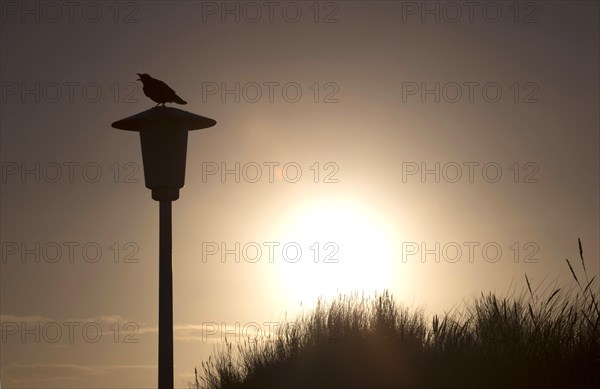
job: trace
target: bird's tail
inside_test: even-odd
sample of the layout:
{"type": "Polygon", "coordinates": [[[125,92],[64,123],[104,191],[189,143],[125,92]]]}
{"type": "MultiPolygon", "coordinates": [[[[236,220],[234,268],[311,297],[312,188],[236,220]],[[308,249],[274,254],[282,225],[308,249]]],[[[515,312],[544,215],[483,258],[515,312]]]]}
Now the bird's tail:
{"type": "Polygon", "coordinates": [[[176,100],[174,102],[178,104],[184,105],[188,103],[187,102],[183,100],[183,99],[176,95],[176,100]]]}

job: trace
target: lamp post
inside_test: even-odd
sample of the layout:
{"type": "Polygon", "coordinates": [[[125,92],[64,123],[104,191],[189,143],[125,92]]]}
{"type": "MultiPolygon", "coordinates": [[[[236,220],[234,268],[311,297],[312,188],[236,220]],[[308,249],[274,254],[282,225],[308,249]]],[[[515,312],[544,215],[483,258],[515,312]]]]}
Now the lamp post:
{"type": "Polygon", "coordinates": [[[215,120],[171,107],[156,107],[112,123],[112,128],[139,132],[144,170],[145,186],[152,190],[152,199],[159,201],[159,296],[158,389],[169,389],[174,387],[173,362],[173,303],[172,280],[172,201],[179,199],[179,191],[184,185],[188,131],[211,127],[217,124],[215,120]]]}

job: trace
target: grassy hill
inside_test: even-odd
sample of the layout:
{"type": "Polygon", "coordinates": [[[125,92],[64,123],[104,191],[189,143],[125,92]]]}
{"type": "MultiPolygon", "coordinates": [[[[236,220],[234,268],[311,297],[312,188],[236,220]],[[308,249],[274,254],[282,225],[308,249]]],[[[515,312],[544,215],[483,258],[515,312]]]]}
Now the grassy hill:
{"type": "Polygon", "coordinates": [[[588,279],[580,244],[580,254],[583,273],[578,277],[571,264],[567,262],[576,283],[571,290],[554,289],[538,295],[525,275],[527,289],[520,296],[498,297],[492,294],[482,295],[451,314],[426,318],[422,311],[409,309],[398,304],[388,292],[369,298],[357,295],[343,296],[329,303],[319,302],[312,312],[298,318],[293,325],[281,325],[275,335],[265,341],[240,344],[235,347],[229,342],[218,354],[203,363],[190,386],[196,388],[427,388],[435,387],[478,388],[510,387],[529,388],[600,388],[600,317],[596,276],[588,279]]]}

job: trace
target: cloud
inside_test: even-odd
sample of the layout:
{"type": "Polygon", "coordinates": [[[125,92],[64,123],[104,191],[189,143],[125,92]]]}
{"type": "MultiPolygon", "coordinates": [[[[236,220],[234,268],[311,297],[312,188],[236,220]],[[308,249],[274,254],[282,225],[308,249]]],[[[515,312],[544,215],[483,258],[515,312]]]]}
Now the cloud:
{"type": "MultiPolygon", "coordinates": [[[[228,323],[204,322],[200,324],[178,324],[174,325],[174,340],[183,341],[215,342],[219,343],[224,341],[225,337],[231,341],[237,342],[250,339],[263,338],[269,334],[274,336],[273,327],[277,323],[256,323],[252,322],[244,323],[228,323]]],[[[21,316],[2,314],[0,317],[0,323],[16,323],[19,327],[24,323],[25,328],[31,328],[37,323],[43,326],[46,323],[56,323],[60,326],[61,324],[65,326],[69,323],[78,323],[82,325],[88,323],[95,323],[101,326],[106,333],[111,333],[109,326],[114,323],[119,323],[120,326],[124,326],[129,323],[135,324],[135,335],[158,334],[158,326],[150,326],[142,322],[136,322],[119,315],[103,315],[83,319],[79,318],[72,318],[62,321],[37,315],[21,316]]],[[[129,331],[133,329],[128,327],[129,331]]],[[[17,337],[20,335],[12,335],[17,337]]]]}
{"type": "Polygon", "coordinates": [[[273,329],[284,323],[273,322],[267,323],[258,323],[254,322],[227,324],[228,323],[205,322],[199,325],[195,324],[174,325],[174,339],[184,341],[196,341],[214,343],[223,343],[226,337],[229,342],[238,342],[251,341],[256,339],[263,340],[270,336],[272,338],[277,336],[273,329]]]}
{"type": "Polygon", "coordinates": [[[137,370],[141,369],[148,370],[157,369],[157,365],[91,365],[40,363],[30,364],[12,363],[2,368],[2,377],[11,377],[5,381],[5,385],[15,386],[18,385],[47,385],[59,381],[71,381],[75,382],[79,380],[103,375],[107,375],[119,370],[137,370]]]}
{"type": "Polygon", "coordinates": [[[23,316],[19,316],[8,314],[0,314],[0,323],[16,323],[20,325],[24,323],[26,328],[31,328],[27,325],[33,325],[38,324],[42,325],[46,323],[58,323],[59,325],[62,323],[77,323],[82,325],[88,323],[96,323],[104,328],[112,324],[117,323],[122,326],[131,323],[135,324],[140,330],[139,333],[142,333],[141,329],[146,327],[146,323],[134,321],[119,315],[101,315],[96,317],[82,318],[69,318],[62,320],[35,315],[23,316]]]}
{"type": "Polygon", "coordinates": [[[0,314],[0,323],[7,322],[16,322],[20,323],[23,322],[27,323],[44,322],[49,322],[54,320],[44,317],[35,315],[27,316],[19,316],[4,314],[0,314]]]}

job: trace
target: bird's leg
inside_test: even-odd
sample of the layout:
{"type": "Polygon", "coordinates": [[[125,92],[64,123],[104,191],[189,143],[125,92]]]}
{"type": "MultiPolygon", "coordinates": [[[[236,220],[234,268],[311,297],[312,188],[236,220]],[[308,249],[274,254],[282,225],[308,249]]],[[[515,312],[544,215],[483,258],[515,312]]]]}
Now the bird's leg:
{"type": "Polygon", "coordinates": [[[166,103],[162,103],[162,107],[165,107],[166,105],[166,103]]]}
{"type": "Polygon", "coordinates": [[[160,104],[161,103],[156,103],[158,104],[154,107],[158,107],[160,104]]]}

